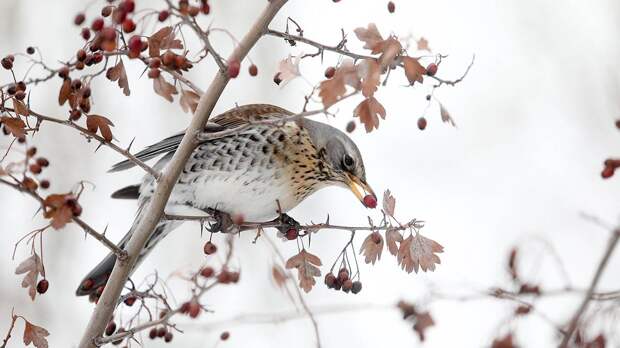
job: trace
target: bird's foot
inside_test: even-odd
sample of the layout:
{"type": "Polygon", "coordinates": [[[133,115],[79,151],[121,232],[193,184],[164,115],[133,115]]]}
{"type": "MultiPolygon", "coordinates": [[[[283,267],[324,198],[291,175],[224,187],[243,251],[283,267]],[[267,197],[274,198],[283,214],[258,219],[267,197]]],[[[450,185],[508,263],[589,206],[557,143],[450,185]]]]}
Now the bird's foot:
{"type": "Polygon", "coordinates": [[[207,208],[206,212],[216,221],[208,225],[207,230],[212,233],[220,232],[225,233],[235,233],[239,232],[239,227],[234,222],[230,214],[211,208],[207,208]]]}
{"type": "Polygon", "coordinates": [[[301,228],[301,224],[287,214],[283,213],[277,218],[272,222],[279,224],[276,227],[282,235],[282,237],[288,240],[295,240],[299,235],[301,228]]]}

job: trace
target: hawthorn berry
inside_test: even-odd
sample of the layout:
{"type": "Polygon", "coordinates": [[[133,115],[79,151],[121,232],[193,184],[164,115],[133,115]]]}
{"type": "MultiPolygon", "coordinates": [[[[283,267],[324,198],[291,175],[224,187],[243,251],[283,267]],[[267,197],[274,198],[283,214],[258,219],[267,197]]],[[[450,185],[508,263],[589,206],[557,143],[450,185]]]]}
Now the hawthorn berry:
{"type": "Polygon", "coordinates": [[[208,15],[210,12],[210,5],[208,3],[204,2],[201,7],[201,10],[203,14],[208,15]]]}
{"type": "Polygon", "coordinates": [[[333,67],[329,67],[325,70],[324,75],[325,77],[329,79],[330,79],[335,75],[336,69],[333,67]]]}
{"type": "Polygon", "coordinates": [[[161,65],[161,59],[157,57],[153,58],[152,57],[149,61],[149,67],[152,68],[156,69],[160,67],[161,65]]]}
{"type": "Polygon", "coordinates": [[[210,241],[209,241],[205,243],[203,250],[206,255],[211,255],[217,252],[217,246],[213,243],[210,241]]]}
{"type": "Polygon", "coordinates": [[[116,330],[116,324],[114,321],[110,321],[106,327],[105,331],[105,335],[107,336],[111,336],[116,330]]]}
{"type": "Polygon", "coordinates": [[[212,277],[213,276],[215,272],[213,268],[208,266],[201,269],[203,270],[200,271],[200,275],[206,278],[212,277]]]}
{"type": "Polygon", "coordinates": [[[96,18],[92,23],[91,25],[91,29],[96,32],[100,31],[102,30],[104,26],[104,22],[103,18],[96,18]]]}
{"type": "Polygon", "coordinates": [[[363,199],[363,204],[368,208],[374,209],[377,205],[377,201],[376,196],[368,194],[370,195],[366,195],[363,199]]]}
{"type": "Polygon", "coordinates": [[[176,60],[175,57],[176,56],[173,52],[169,51],[166,51],[163,55],[162,57],[162,61],[165,66],[170,67],[174,64],[176,60]]]}
{"type": "Polygon", "coordinates": [[[324,281],[328,288],[332,288],[334,287],[336,282],[336,278],[333,273],[329,272],[331,273],[326,274],[324,281]]]}
{"type": "Polygon", "coordinates": [[[225,270],[223,270],[217,275],[217,279],[219,283],[223,284],[227,284],[231,282],[232,280],[232,278],[229,272],[225,270]]]}
{"type": "Polygon", "coordinates": [[[58,74],[59,77],[63,79],[67,79],[69,76],[70,71],[68,67],[67,66],[63,66],[63,67],[59,69],[58,74]]]}
{"type": "Polygon", "coordinates": [[[136,300],[136,297],[134,296],[130,296],[125,299],[124,302],[126,305],[132,307],[136,300]]]}
{"type": "Polygon", "coordinates": [[[37,148],[33,146],[34,147],[30,147],[27,151],[27,157],[29,157],[30,158],[35,156],[37,152],[37,148]]]}
{"type": "Polygon", "coordinates": [[[164,341],[167,343],[171,341],[172,341],[173,337],[173,333],[171,332],[167,332],[164,337],[164,341]]]}
{"type": "Polygon", "coordinates": [[[394,2],[390,1],[389,1],[387,6],[388,10],[390,13],[394,13],[395,11],[395,6],[394,2]]]}
{"type": "Polygon", "coordinates": [[[50,187],[50,183],[49,180],[42,180],[40,183],[40,187],[43,189],[47,189],[50,187]]]}
{"type": "Polygon", "coordinates": [[[602,178],[607,179],[613,176],[615,171],[615,168],[612,166],[606,166],[601,173],[602,178]]]}
{"type": "Polygon", "coordinates": [[[85,27],[86,28],[82,28],[81,33],[81,35],[84,40],[89,40],[91,36],[91,33],[89,29],[85,27]]]}
{"type": "Polygon", "coordinates": [[[135,4],[134,0],[126,0],[121,4],[123,7],[124,11],[131,13],[132,12],[135,10],[135,4]]]}
{"type": "Polygon", "coordinates": [[[239,75],[240,69],[240,64],[239,60],[235,59],[231,59],[228,63],[227,71],[230,78],[235,78],[239,75]]]}
{"type": "Polygon", "coordinates": [[[161,338],[162,337],[164,337],[168,331],[166,328],[167,327],[160,327],[157,332],[157,336],[161,338]]]}
{"type": "Polygon", "coordinates": [[[258,69],[256,65],[254,64],[252,64],[248,69],[250,76],[257,76],[258,73],[258,69]]]}
{"type": "Polygon", "coordinates": [[[158,20],[161,22],[165,21],[169,16],[170,15],[169,11],[165,10],[163,10],[159,12],[158,16],[158,20]]]}
{"type": "Polygon", "coordinates": [[[296,228],[292,227],[291,227],[287,230],[286,235],[287,240],[293,240],[297,239],[298,235],[298,232],[296,228]]]}
{"type": "Polygon", "coordinates": [[[132,19],[128,18],[124,20],[122,24],[122,28],[125,33],[129,33],[133,32],[136,28],[136,25],[132,19]]]}
{"type": "Polygon", "coordinates": [[[155,68],[151,68],[150,70],[149,68],[148,74],[147,74],[149,78],[154,79],[158,78],[160,75],[160,70],[155,68]]]}
{"type": "Polygon", "coordinates": [[[231,334],[227,331],[225,331],[221,333],[220,338],[223,341],[225,341],[229,339],[230,335],[231,334]]]}
{"type": "Polygon", "coordinates": [[[195,318],[198,317],[201,311],[201,307],[200,306],[197,302],[193,301],[189,303],[188,313],[191,318],[195,318]]]}
{"type": "Polygon", "coordinates": [[[434,76],[437,72],[438,68],[437,64],[433,63],[431,63],[427,66],[426,70],[426,74],[429,76],[434,76]]]}
{"type": "Polygon", "coordinates": [[[82,13],[78,13],[74,18],[74,24],[77,25],[81,25],[85,20],[85,15],[82,13]]]}
{"type": "Polygon", "coordinates": [[[200,8],[195,6],[190,6],[188,10],[188,14],[192,17],[196,17],[200,12],[200,8]]]}
{"type": "Polygon", "coordinates": [[[342,286],[342,290],[347,293],[352,290],[353,284],[352,280],[350,279],[348,279],[344,281],[342,286]]]}
{"type": "Polygon", "coordinates": [[[26,96],[26,93],[24,91],[20,90],[17,90],[15,94],[15,98],[19,100],[24,100],[26,96]]]}
{"type": "Polygon", "coordinates": [[[40,174],[42,170],[40,165],[39,167],[39,165],[35,163],[36,164],[31,164],[29,167],[29,171],[34,174],[40,174]]]}
{"type": "Polygon", "coordinates": [[[49,162],[46,158],[42,157],[40,157],[36,159],[36,163],[42,167],[47,167],[49,166],[49,162]]]}
{"type": "Polygon", "coordinates": [[[229,276],[230,282],[235,283],[237,283],[239,281],[240,277],[240,273],[238,272],[229,272],[229,276]]]}
{"type": "Polygon", "coordinates": [[[70,111],[70,118],[72,121],[76,121],[80,119],[82,114],[80,110],[76,109],[74,109],[70,111]]]}
{"type": "Polygon", "coordinates": [[[27,54],[31,55],[35,53],[35,48],[31,46],[28,46],[26,50],[27,54]]]}
{"type": "Polygon", "coordinates": [[[355,122],[354,121],[350,121],[347,123],[346,130],[348,133],[352,133],[355,130],[356,126],[355,122]]]}
{"type": "Polygon", "coordinates": [[[112,14],[113,6],[106,6],[102,8],[101,12],[101,16],[103,17],[107,17],[111,15],[112,14]]]}
{"type": "Polygon", "coordinates": [[[157,328],[152,328],[149,332],[149,338],[151,339],[155,339],[157,336],[158,331],[157,328]]]}
{"type": "Polygon", "coordinates": [[[43,294],[47,291],[49,287],[49,283],[48,280],[44,279],[43,279],[39,281],[37,285],[37,291],[39,294],[43,294]]]}
{"type": "Polygon", "coordinates": [[[1,62],[2,67],[6,69],[7,70],[9,70],[13,68],[13,61],[12,61],[7,57],[6,57],[2,59],[1,62]]]}
{"type": "Polygon", "coordinates": [[[338,275],[337,280],[338,278],[338,282],[343,283],[347,280],[349,279],[349,272],[346,268],[342,268],[339,272],[338,275]]]}
{"type": "Polygon", "coordinates": [[[359,293],[362,289],[362,283],[360,281],[356,281],[352,283],[351,293],[355,294],[359,293]]]}
{"type": "Polygon", "coordinates": [[[424,130],[425,129],[427,125],[427,121],[424,117],[420,117],[417,121],[417,125],[420,130],[424,130]]]}

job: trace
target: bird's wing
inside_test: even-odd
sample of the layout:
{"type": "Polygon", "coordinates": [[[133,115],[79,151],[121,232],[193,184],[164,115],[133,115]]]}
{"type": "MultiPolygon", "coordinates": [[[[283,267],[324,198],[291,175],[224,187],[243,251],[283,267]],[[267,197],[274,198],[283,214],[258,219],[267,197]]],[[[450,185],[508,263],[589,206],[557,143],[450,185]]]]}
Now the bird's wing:
{"type": "MultiPolygon", "coordinates": [[[[205,133],[214,133],[241,126],[252,120],[273,118],[287,116],[292,114],[291,112],[279,107],[267,104],[250,104],[231,109],[209,120],[204,130],[205,133]]],[[[183,131],[146,147],[146,148],[135,154],[136,158],[144,162],[163,154],[176,151],[186,131],[183,131]]],[[[128,169],[134,167],[136,164],[129,160],[124,160],[113,165],[109,172],[116,172],[128,169]]]]}

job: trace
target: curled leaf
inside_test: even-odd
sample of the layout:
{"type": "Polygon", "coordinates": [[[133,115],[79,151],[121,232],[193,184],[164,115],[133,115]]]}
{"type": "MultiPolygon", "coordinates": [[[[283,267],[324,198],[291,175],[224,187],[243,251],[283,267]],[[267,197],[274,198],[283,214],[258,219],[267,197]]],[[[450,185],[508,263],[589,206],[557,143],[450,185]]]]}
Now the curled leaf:
{"type": "Polygon", "coordinates": [[[160,75],[159,77],[153,80],[153,87],[155,92],[162,97],[170,102],[174,101],[173,100],[173,95],[179,94],[175,86],[169,83],[160,75]]]}
{"type": "Polygon", "coordinates": [[[440,103],[440,113],[442,121],[445,122],[449,123],[454,127],[456,127],[456,125],[453,119],[448,111],[444,106],[444,105],[440,103]]]}
{"type": "Polygon", "coordinates": [[[99,129],[102,137],[108,142],[112,141],[113,137],[110,126],[114,126],[112,122],[107,118],[102,116],[96,115],[88,115],[86,123],[89,131],[96,134],[99,129]]]}
{"type": "Polygon", "coordinates": [[[19,115],[25,116],[29,116],[30,114],[28,108],[22,101],[18,100],[15,98],[13,98],[13,105],[15,112],[19,115]]]}
{"type": "Polygon", "coordinates": [[[384,192],[383,203],[383,209],[386,214],[392,216],[394,215],[395,206],[396,202],[395,198],[392,196],[390,191],[389,189],[384,192]]]}
{"type": "Polygon", "coordinates": [[[364,48],[371,50],[371,54],[377,54],[383,51],[385,41],[378,30],[377,26],[373,23],[369,23],[367,28],[360,27],[355,29],[354,32],[359,40],[365,42],[364,48]]]}
{"type": "Polygon", "coordinates": [[[67,101],[72,93],[71,92],[71,83],[70,79],[65,79],[63,82],[59,91],[58,101],[61,106],[67,101]]]}
{"type": "Polygon", "coordinates": [[[26,125],[24,121],[19,118],[15,118],[6,116],[2,116],[0,119],[0,124],[4,125],[5,129],[7,130],[17,138],[21,137],[25,135],[25,129],[26,125]]]}
{"type": "Polygon", "coordinates": [[[383,238],[380,233],[375,231],[369,234],[365,239],[362,244],[360,248],[360,254],[363,254],[365,256],[365,260],[366,264],[371,263],[374,265],[377,260],[380,259],[384,244],[383,238]]]}
{"type": "Polygon", "coordinates": [[[116,65],[109,69],[106,75],[109,80],[113,81],[117,81],[119,87],[123,89],[124,95],[129,96],[130,92],[128,81],[126,73],[122,59],[116,65]]]}
{"type": "Polygon", "coordinates": [[[39,274],[44,276],[44,272],[43,265],[40,258],[35,252],[33,255],[21,262],[15,270],[15,274],[25,274],[21,284],[22,288],[27,288],[30,296],[33,301],[35,297],[37,292],[36,290],[38,277],[39,274]]]}
{"type": "Polygon", "coordinates": [[[175,39],[175,35],[171,26],[167,26],[162,28],[148,38],[149,52],[149,57],[160,57],[160,49],[183,49],[182,41],[175,39]]]}
{"type": "Polygon", "coordinates": [[[181,107],[184,112],[189,112],[194,113],[197,107],[198,103],[200,99],[200,95],[192,91],[188,90],[182,90],[181,92],[181,96],[179,100],[181,107]]]}
{"type": "Polygon", "coordinates": [[[388,228],[385,233],[386,235],[386,242],[388,249],[388,250],[392,255],[396,256],[398,254],[399,246],[396,244],[403,241],[403,238],[401,234],[397,229],[393,228],[388,228]]]}

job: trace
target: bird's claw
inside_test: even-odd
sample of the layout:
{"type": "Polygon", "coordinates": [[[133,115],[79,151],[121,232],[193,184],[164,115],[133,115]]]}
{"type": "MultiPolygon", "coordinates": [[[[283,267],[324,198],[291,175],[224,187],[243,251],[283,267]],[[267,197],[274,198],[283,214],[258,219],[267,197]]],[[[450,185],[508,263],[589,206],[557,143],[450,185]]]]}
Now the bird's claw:
{"type": "Polygon", "coordinates": [[[210,233],[215,233],[219,232],[226,233],[235,233],[239,230],[238,226],[234,223],[232,218],[230,214],[211,208],[207,208],[206,211],[215,221],[215,222],[209,224],[206,228],[210,233]]]}
{"type": "Polygon", "coordinates": [[[277,219],[276,217],[276,222],[280,224],[276,227],[283,235],[286,235],[289,230],[293,229],[298,232],[301,230],[301,224],[291,217],[289,215],[282,213],[277,219]]]}

